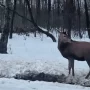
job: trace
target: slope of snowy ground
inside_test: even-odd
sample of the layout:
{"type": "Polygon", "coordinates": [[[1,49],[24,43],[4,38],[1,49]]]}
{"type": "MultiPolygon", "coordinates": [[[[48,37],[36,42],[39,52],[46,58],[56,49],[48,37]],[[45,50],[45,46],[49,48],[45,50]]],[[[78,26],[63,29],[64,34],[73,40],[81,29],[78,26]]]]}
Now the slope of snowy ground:
{"type": "MultiPolygon", "coordinates": [[[[21,74],[19,73],[24,73],[26,71],[31,70],[29,71],[42,72],[52,74],[58,75],[65,74],[67,77],[68,75],[68,61],[64,58],[63,58],[57,48],[57,41],[56,43],[52,42],[52,41],[49,37],[43,36],[45,38],[43,38],[39,36],[36,39],[33,35],[29,34],[31,35],[28,37],[21,35],[23,36],[19,36],[15,34],[14,33],[13,39],[9,39],[8,46],[8,52],[7,56],[6,54],[0,54],[0,76],[6,77],[10,77],[14,76],[18,73],[21,74]]],[[[86,62],[85,61],[83,62],[75,61],[75,80],[77,77],[81,79],[84,78],[89,71],[89,68],[86,62]]],[[[85,39],[82,40],[89,41],[90,41],[90,40],[85,38],[85,39]]]]}
{"type": "Polygon", "coordinates": [[[75,85],[64,84],[56,83],[48,82],[50,83],[46,82],[42,82],[44,81],[38,82],[40,81],[33,81],[35,82],[29,81],[19,80],[11,79],[1,78],[0,81],[0,90],[90,90],[90,88],[84,87],[79,86],[75,85]]]}

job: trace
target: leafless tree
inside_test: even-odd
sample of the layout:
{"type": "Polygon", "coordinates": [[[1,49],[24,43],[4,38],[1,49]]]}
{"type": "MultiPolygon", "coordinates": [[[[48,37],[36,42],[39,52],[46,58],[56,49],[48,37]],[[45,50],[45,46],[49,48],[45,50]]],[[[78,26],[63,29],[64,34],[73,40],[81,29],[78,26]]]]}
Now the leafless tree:
{"type": "Polygon", "coordinates": [[[10,12],[9,8],[11,7],[11,0],[6,0],[6,3],[5,1],[7,9],[5,11],[5,22],[3,31],[1,35],[0,44],[0,53],[7,53],[7,46],[9,33],[10,25],[10,12]]]}
{"type": "Polygon", "coordinates": [[[13,28],[14,24],[13,26],[15,17],[15,12],[13,11],[16,11],[16,4],[17,0],[14,0],[14,6],[12,15],[11,22],[10,35],[10,40],[12,37],[13,32],[13,28]]]}
{"type": "Polygon", "coordinates": [[[86,24],[88,33],[89,39],[90,37],[90,31],[89,18],[89,13],[88,12],[87,1],[85,0],[84,1],[85,5],[84,3],[85,10],[86,20],[86,24]]]}

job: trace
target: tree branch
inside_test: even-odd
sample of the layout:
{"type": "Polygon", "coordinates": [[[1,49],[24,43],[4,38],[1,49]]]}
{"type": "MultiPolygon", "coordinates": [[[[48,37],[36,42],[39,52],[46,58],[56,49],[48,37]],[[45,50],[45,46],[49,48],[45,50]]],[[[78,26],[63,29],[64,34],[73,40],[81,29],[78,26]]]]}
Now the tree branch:
{"type": "MultiPolygon", "coordinates": [[[[30,18],[31,16],[31,20],[22,15],[21,15],[17,12],[16,11],[9,8],[9,10],[13,12],[19,16],[27,20],[28,21],[29,21],[36,27],[38,31],[45,34],[50,37],[53,41],[54,42],[56,42],[56,40],[54,36],[46,31],[45,31],[38,27],[39,26],[35,23],[32,13],[29,3],[29,1],[27,0],[25,0],[28,6],[29,12],[30,18]]],[[[4,7],[4,8],[8,9],[6,6],[1,3],[0,2],[0,6],[4,7]]]]}
{"type": "Polygon", "coordinates": [[[54,36],[47,31],[44,31],[40,28],[38,26],[33,17],[31,8],[30,7],[29,1],[27,0],[25,0],[26,3],[28,7],[30,18],[31,16],[31,20],[33,24],[38,30],[40,32],[45,34],[50,37],[53,41],[54,42],[56,42],[56,40],[54,36]]]}

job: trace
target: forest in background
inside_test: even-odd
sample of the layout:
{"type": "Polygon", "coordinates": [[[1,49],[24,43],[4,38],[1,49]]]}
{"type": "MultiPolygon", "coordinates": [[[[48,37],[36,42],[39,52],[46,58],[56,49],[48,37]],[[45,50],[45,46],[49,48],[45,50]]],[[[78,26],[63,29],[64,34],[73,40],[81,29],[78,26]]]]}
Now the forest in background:
{"type": "Polygon", "coordinates": [[[2,53],[5,53],[7,50],[8,37],[11,38],[13,37],[13,33],[24,34],[29,35],[27,34],[31,32],[34,33],[35,38],[37,36],[37,32],[45,34],[53,40],[53,42],[56,42],[56,40],[54,36],[49,32],[54,31],[67,31],[67,35],[68,34],[70,38],[71,36],[71,31],[75,31],[73,32],[78,34],[75,35],[79,35],[80,38],[82,38],[82,32],[87,31],[88,33],[89,39],[90,37],[90,19],[89,21],[90,15],[90,1],[88,0],[0,0],[0,28],[1,36],[0,43],[1,41],[0,47],[3,49],[0,49],[1,54],[2,53]],[[42,30],[44,27],[47,31],[42,30]],[[41,26],[42,28],[40,28],[41,26]]]}

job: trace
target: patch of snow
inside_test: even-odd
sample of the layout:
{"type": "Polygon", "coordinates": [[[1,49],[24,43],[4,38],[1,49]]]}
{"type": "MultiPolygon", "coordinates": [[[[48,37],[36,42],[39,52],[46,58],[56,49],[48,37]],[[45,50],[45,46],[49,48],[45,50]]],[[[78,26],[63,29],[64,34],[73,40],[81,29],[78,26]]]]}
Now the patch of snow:
{"type": "Polygon", "coordinates": [[[79,86],[75,85],[63,84],[58,83],[46,82],[40,81],[42,82],[36,81],[33,82],[31,81],[18,80],[12,79],[0,78],[0,90],[90,90],[90,88],[79,86]]]}

